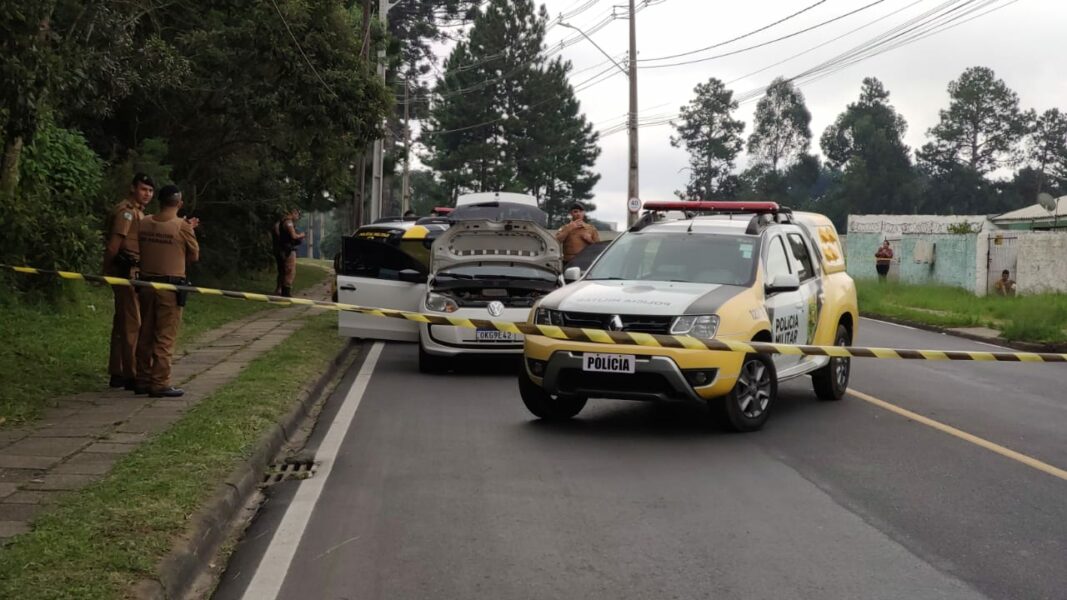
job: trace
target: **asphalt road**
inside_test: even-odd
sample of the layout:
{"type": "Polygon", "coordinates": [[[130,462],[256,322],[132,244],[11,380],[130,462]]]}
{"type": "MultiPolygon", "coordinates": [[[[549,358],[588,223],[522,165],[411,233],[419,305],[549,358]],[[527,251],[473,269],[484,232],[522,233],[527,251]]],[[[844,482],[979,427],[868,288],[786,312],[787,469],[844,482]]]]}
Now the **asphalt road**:
{"type": "MultiPolygon", "coordinates": [[[[387,345],[359,382],[354,368],[326,409],[310,444],[327,455],[326,475],[276,486],[228,565],[216,599],[280,597],[285,599],[656,598],[958,598],[1067,599],[1067,481],[1040,466],[1067,467],[1067,367],[1037,364],[854,361],[853,388],[869,399],[852,396],[834,404],[816,401],[806,378],[785,385],[775,414],[762,433],[733,435],[708,424],[702,408],[593,400],[575,422],[557,425],[534,421],[518,399],[513,367],[481,361],[462,374],[428,376],[417,373],[414,345],[387,345]],[[873,403],[873,397],[960,430],[956,436],[873,403]],[[1022,454],[1011,458],[993,451],[1001,446],[1022,454]]],[[[863,320],[859,341],[866,345],[930,349],[988,349],[974,342],[863,320]]]]}

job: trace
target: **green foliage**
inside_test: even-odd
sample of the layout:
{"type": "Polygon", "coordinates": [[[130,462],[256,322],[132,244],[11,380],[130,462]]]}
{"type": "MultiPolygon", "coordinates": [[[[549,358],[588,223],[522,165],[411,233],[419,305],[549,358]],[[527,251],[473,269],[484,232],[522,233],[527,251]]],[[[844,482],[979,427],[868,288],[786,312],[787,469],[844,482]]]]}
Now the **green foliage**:
{"type": "Polygon", "coordinates": [[[1030,113],[1024,113],[1019,107],[1018,95],[996,76],[992,69],[984,67],[973,67],[964,71],[959,78],[948,85],[950,100],[948,109],[940,111],[940,122],[927,132],[933,139],[920,150],[919,157],[935,173],[950,169],[954,165],[964,165],[971,171],[983,176],[1002,166],[1015,165],[1019,159],[1019,143],[1028,131],[1028,123],[1034,116],[1030,113]]]}
{"type": "Polygon", "coordinates": [[[755,111],[753,131],[748,140],[747,150],[754,160],[770,165],[771,170],[778,171],[780,166],[789,166],[808,151],[812,135],[810,129],[811,114],[805,103],[803,94],[789,81],[779,77],[774,80],[758,103],[755,111]]]}
{"type": "Polygon", "coordinates": [[[535,10],[532,0],[513,1],[493,0],[483,10],[475,14],[469,40],[458,43],[445,64],[445,70],[434,88],[435,101],[422,135],[429,151],[424,161],[441,175],[442,183],[450,200],[460,193],[482,191],[518,191],[534,194],[554,220],[563,219],[568,202],[588,198],[599,176],[590,171],[600,151],[592,125],[583,116],[567,77],[571,65],[560,60],[548,61],[542,55],[547,13],[535,10]]]}
{"type": "Polygon", "coordinates": [[[830,202],[841,209],[859,214],[906,213],[914,209],[917,198],[917,185],[908,147],[901,141],[907,127],[904,120],[888,102],[889,94],[880,81],[874,78],[867,78],[863,81],[859,100],[849,106],[824,133],[821,139],[821,146],[831,167],[841,171],[841,176],[831,193],[830,202]]]}
{"type": "Polygon", "coordinates": [[[977,233],[981,231],[981,226],[977,224],[968,222],[961,222],[959,223],[953,223],[948,225],[946,229],[949,234],[966,235],[977,233]]]}
{"type": "MultiPolygon", "coordinates": [[[[80,269],[97,270],[101,246],[100,228],[107,203],[103,196],[103,163],[89,147],[79,132],[58,127],[47,117],[38,125],[37,134],[21,155],[19,185],[14,196],[0,200],[0,231],[4,231],[4,242],[0,247],[0,261],[9,264],[27,264],[47,268],[80,269]]],[[[20,281],[19,284],[36,285],[41,283],[20,281]]]]}
{"type": "Polygon", "coordinates": [[[735,160],[743,145],[741,134],[744,128],[744,122],[733,118],[732,114],[739,106],[733,95],[719,79],[712,78],[705,83],[699,84],[694,88],[694,99],[680,110],[678,122],[672,123],[678,135],[670,137],[672,146],[685,148],[689,154],[690,176],[686,191],[688,197],[705,199],[730,198],[736,191],[736,182],[732,173],[735,160]]]}
{"type": "Polygon", "coordinates": [[[1034,120],[1028,141],[1027,156],[1028,160],[1039,176],[1039,182],[1045,191],[1061,193],[1067,191],[1067,115],[1055,108],[1047,110],[1034,120]]]}

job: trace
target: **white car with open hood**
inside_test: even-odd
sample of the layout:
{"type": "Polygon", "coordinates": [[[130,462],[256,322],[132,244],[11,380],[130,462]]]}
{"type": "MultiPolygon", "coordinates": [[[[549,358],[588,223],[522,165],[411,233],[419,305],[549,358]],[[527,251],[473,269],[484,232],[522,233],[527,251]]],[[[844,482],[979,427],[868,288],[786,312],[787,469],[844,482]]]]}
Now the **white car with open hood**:
{"type": "MultiPolygon", "coordinates": [[[[467,318],[524,322],[538,299],[561,286],[562,261],[559,245],[552,234],[533,222],[525,220],[475,220],[456,222],[433,244],[428,288],[419,307],[420,312],[467,318]]],[[[420,324],[420,368],[425,371],[443,370],[447,359],[465,353],[494,354],[521,354],[523,346],[522,336],[505,332],[426,324],[420,324]]]]}
{"type": "MultiPolygon", "coordinates": [[[[400,243],[384,243],[378,239],[346,238],[338,276],[339,300],[343,303],[465,318],[525,322],[535,301],[563,285],[561,249],[552,232],[545,229],[547,214],[527,202],[513,202],[502,194],[500,198],[487,197],[478,202],[462,202],[450,216],[448,231],[428,232],[416,225],[394,235],[400,243]],[[411,251],[429,248],[429,261],[413,256],[411,251]]],[[[338,316],[341,336],[420,343],[420,369],[427,372],[445,370],[450,359],[463,354],[522,354],[523,336],[503,332],[424,324],[406,320],[343,312],[338,316]]]]}

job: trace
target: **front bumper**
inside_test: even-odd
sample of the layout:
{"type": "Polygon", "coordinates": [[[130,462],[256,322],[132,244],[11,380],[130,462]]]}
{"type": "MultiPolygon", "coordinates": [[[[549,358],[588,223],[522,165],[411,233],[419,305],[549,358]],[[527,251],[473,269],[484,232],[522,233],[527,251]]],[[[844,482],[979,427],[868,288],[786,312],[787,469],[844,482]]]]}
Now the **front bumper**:
{"type": "Polygon", "coordinates": [[[586,343],[557,340],[541,336],[529,336],[525,339],[523,366],[534,383],[540,385],[550,394],[572,394],[593,397],[659,401],[701,401],[725,395],[734,387],[743,359],[740,353],[586,343]],[[590,373],[582,370],[582,356],[588,352],[632,355],[636,357],[635,374],[590,373]],[[704,373],[709,383],[698,385],[691,380],[696,373],[704,373]]]}
{"type": "MultiPolygon", "coordinates": [[[[514,339],[493,341],[479,340],[477,330],[451,326],[419,324],[420,341],[426,352],[439,356],[457,356],[463,354],[485,354],[516,355],[523,353],[523,336],[517,334],[514,339]]],[[[447,316],[471,319],[488,319],[515,322],[524,322],[529,318],[530,308],[506,308],[499,317],[491,317],[485,309],[477,308],[461,309],[447,316]]],[[[424,305],[422,311],[427,312],[424,305]]]]}

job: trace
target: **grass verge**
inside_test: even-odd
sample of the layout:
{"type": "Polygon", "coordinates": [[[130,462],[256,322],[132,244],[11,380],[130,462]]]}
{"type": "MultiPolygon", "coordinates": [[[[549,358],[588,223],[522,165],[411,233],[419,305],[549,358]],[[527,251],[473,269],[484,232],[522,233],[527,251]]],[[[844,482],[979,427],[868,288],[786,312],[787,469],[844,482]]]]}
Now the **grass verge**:
{"type": "Polygon", "coordinates": [[[110,599],[124,597],[134,583],[153,574],[158,564],[187,526],[189,516],[211,497],[216,487],[253,451],[257,442],[290,408],[303,386],[323,373],[346,341],[337,336],[334,315],[308,312],[305,325],[286,342],[251,363],[238,378],[198,404],[175,425],[118,462],[109,476],[88,488],[70,494],[35,520],[33,531],[16,538],[0,552],[0,598],[77,599],[110,599]]]}
{"type": "Polygon", "coordinates": [[[864,315],[894,318],[941,327],[963,327],[982,326],[1000,330],[1005,338],[1015,341],[1047,343],[1067,343],[1067,295],[1053,294],[1013,297],[988,296],[980,298],[960,288],[926,285],[904,285],[890,282],[882,283],[861,280],[856,282],[860,309],[864,315]]]}
{"type": "MultiPolygon", "coordinates": [[[[105,286],[78,282],[62,283],[62,296],[51,303],[29,303],[14,298],[0,303],[0,365],[0,427],[21,424],[34,419],[57,398],[79,392],[103,390],[107,384],[107,366],[113,300],[111,290],[105,286]]],[[[185,311],[177,351],[192,342],[202,333],[262,310],[277,308],[265,303],[242,301],[217,297],[191,297],[185,311]]],[[[197,285],[235,290],[270,291],[274,284],[274,274],[265,272],[250,276],[222,278],[210,281],[197,281],[197,285]]],[[[315,285],[327,277],[328,273],[321,265],[301,263],[298,268],[295,286],[299,290],[315,285]]]]}

